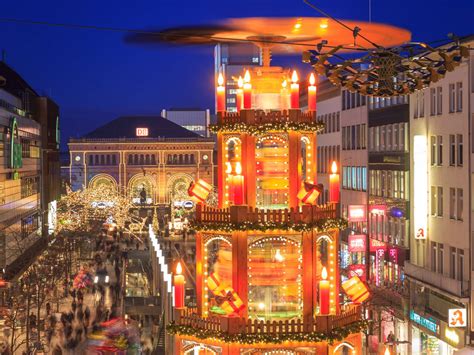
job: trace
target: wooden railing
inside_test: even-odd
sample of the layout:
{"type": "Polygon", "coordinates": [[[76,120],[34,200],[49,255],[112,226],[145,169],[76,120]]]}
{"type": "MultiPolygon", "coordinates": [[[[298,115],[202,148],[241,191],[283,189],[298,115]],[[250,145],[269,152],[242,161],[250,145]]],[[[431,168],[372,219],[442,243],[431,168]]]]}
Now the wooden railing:
{"type": "Polygon", "coordinates": [[[262,110],[243,110],[239,113],[231,112],[223,112],[218,114],[218,123],[236,123],[241,122],[249,124],[259,124],[281,122],[315,122],[316,120],[315,112],[304,112],[298,109],[293,110],[271,111],[267,112],[262,110]]]}
{"type": "Polygon", "coordinates": [[[183,325],[205,330],[211,330],[223,332],[231,334],[254,334],[263,333],[267,334],[280,333],[299,333],[316,332],[329,333],[335,329],[344,327],[361,320],[361,310],[359,305],[352,305],[338,315],[322,316],[318,316],[306,322],[301,319],[296,319],[281,321],[267,321],[237,317],[218,316],[205,318],[199,316],[196,309],[188,308],[175,310],[175,322],[179,325],[183,325]]]}
{"type": "Polygon", "coordinates": [[[231,206],[227,208],[221,208],[221,209],[199,204],[196,208],[196,222],[207,223],[231,222],[235,223],[248,222],[262,223],[264,222],[287,223],[307,223],[323,219],[332,218],[336,218],[338,209],[337,204],[332,203],[328,204],[315,206],[301,206],[301,208],[296,208],[272,210],[267,210],[249,207],[244,205],[240,206],[231,206]]]}

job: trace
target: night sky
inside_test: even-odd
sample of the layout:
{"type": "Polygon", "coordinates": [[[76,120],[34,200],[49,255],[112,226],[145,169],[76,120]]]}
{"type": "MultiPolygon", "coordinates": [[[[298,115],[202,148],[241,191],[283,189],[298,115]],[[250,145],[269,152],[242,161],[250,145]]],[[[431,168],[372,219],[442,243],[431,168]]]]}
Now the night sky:
{"type": "MultiPolygon", "coordinates": [[[[158,114],[163,108],[180,107],[213,108],[213,52],[211,47],[174,47],[160,46],[148,47],[126,44],[123,40],[124,34],[120,33],[4,23],[0,22],[0,48],[6,50],[6,62],[16,70],[41,94],[50,96],[60,105],[63,143],[70,136],[79,136],[120,115],[147,114],[158,114]]],[[[52,0],[3,1],[1,17],[51,22],[142,29],[160,29],[183,25],[203,24],[229,17],[272,16],[320,16],[300,0],[195,0],[139,0],[135,1],[111,0],[52,1],[52,0]]],[[[474,33],[472,18],[474,11],[474,2],[470,0],[423,0],[400,1],[372,0],[372,20],[406,28],[411,31],[414,40],[432,41],[445,38],[448,32],[465,35],[474,33]]],[[[368,0],[337,0],[333,1],[314,1],[317,5],[339,19],[368,20],[368,0]]],[[[310,67],[300,64],[300,55],[288,58],[275,58],[273,63],[277,64],[298,66],[309,73],[310,67]]]]}

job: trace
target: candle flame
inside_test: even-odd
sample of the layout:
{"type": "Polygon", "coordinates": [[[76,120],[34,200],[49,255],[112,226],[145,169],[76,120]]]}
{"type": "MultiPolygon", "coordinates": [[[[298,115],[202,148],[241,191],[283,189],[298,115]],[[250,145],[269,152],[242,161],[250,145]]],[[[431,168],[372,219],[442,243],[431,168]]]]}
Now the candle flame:
{"type": "Polygon", "coordinates": [[[332,174],[336,174],[337,172],[337,165],[336,161],[333,161],[332,163],[331,170],[332,174]]]}
{"type": "Polygon", "coordinates": [[[314,74],[315,73],[311,73],[309,80],[310,85],[313,86],[315,85],[315,81],[316,81],[314,74]]]}
{"type": "Polygon", "coordinates": [[[391,355],[389,347],[387,346],[385,349],[384,355],[391,355]]]}
{"type": "Polygon", "coordinates": [[[251,76],[250,75],[249,70],[246,70],[244,77],[244,82],[246,83],[250,83],[251,76]]]}
{"type": "Polygon", "coordinates": [[[225,165],[226,163],[226,172],[227,174],[231,174],[232,172],[232,167],[230,162],[226,162],[225,165]]]}
{"type": "Polygon", "coordinates": [[[181,275],[183,270],[182,269],[181,263],[179,261],[176,268],[176,273],[177,275],[181,275]]]}
{"type": "Polygon", "coordinates": [[[321,274],[322,280],[327,280],[328,275],[326,267],[323,267],[322,270],[321,274]]]}
{"type": "Polygon", "coordinates": [[[237,84],[238,82],[238,87],[241,88],[243,87],[243,80],[242,76],[239,76],[238,80],[237,84]]]}
{"type": "Polygon", "coordinates": [[[282,83],[282,87],[285,88],[287,87],[287,80],[284,80],[282,83]]]}
{"type": "Polygon", "coordinates": [[[222,73],[219,73],[218,78],[218,84],[219,86],[223,86],[224,82],[224,78],[222,73]]]}
{"type": "Polygon", "coordinates": [[[283,260],[285,259],[283,255],[281,254],[280,249],[277,249],[275,255],[275,260],[279,262],[285,261],[283,260]]]}
{"type": "Polygon", "coordinates": [[[291,79],[292,83],[297,83],[298,81],[298,75],[295,69],[292,74],[291,79]]]}
{"type": "Polygon", "coordinates": [[[242,172],[242,167],[240,162],[237,162],[235,167],[235,171],[237,175],[240,175],[242,172]]]}

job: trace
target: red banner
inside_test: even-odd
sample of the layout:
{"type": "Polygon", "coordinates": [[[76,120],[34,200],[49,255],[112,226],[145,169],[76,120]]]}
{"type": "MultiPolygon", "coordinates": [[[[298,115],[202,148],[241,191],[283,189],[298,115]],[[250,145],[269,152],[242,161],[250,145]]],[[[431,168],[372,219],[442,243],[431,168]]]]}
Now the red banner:
{"type": "Polygon", "coordinates": [[[348,218],[349,222],[364,222],[367,220],[366,215],[366,206],[364,205],[349,205],[348,208],[348,218]]]}
{"type": "Polygon", "coordinates": [[[380,249],[386,250],[387,246],[384,242],[374,239],[371,238],[370,241],[370,252],[374,252],[380,249]]]}
{"type": "Polygon", "coordinates": [[[348,246],[349,252],[365,252],[366,250],[366,235],[349,235],[348,240],[348,246]]]}

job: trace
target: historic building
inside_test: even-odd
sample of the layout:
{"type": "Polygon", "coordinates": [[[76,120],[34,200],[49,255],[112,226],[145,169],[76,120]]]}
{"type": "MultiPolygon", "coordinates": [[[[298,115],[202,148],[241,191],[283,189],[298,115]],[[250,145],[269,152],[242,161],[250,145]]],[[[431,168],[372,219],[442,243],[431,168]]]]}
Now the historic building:
{"type": "Polygon", "coordinates": [[[69,139],[70,161],[70,181],[73,191],[86,186],[94,186],[100,184],[108,184],[125,191],[136,204],[144,207],[165,206],[180,207],[189,200],[187,189],[193,180],[202,179],[211,184],[214,184],[213,157],[214,140],[208,138],[204,138],[160,116],[129,116],[118,118],[98,128],[78,139],[69,139]]]}
{"type": "Polygon", "coordinates": [[[40,249],[46,245],[46,240],[48,207],[59,197],[59,157],[58,153],[59,135],[59,109],[51,99],[39,96],[35,91],[23,78],[4,62],[0,62],[0,155],[3,162],[0,167],[0,268],[4,270],[4,278],[13,279],[21,273],[40,249]]]}

